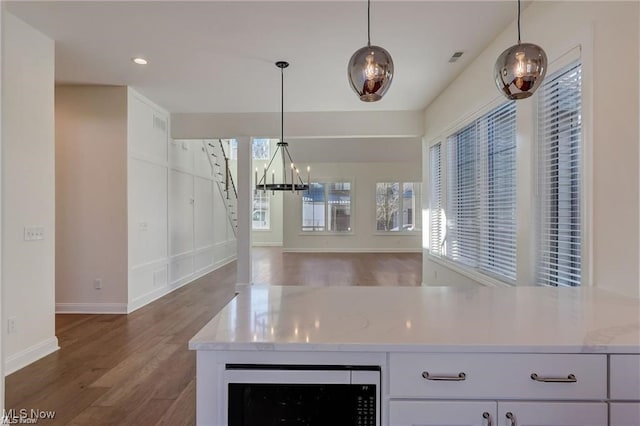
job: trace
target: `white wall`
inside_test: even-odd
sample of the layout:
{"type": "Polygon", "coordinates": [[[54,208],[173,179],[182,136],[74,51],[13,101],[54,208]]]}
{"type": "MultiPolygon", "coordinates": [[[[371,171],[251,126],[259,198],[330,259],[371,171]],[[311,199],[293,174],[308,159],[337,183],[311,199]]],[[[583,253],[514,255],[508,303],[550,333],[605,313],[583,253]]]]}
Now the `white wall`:
{"type": "MultiPolygon", "coordinates": [[[[2,151],[3,142],[2,133],[2,111],[3,111],[1,99],[2,99],[2,81],[4,73],[3,67],[4,37],[4,2],[0,2],[0,203],[3,197],[2,185],[4,181],[3,176],[2,160],[3,156],[2,151]]],[[[0,411],[4,412],[5,407],[4,402],[5,398],[4,385],[5,381],[4,366],[4,343],[6,330],[3,326],[0,330],[0,361],[0,411]]],[[[2,276],[2,244],[0,244],[0,327],[5,324],[3,313],[2,305],[4,301],[4,282],[2,276]]],[[[0,225],[2,222],[2,209],[0,206],[0,225]]],[[[0,228],[0,242],[3,234],[2,225],[0,228]]]]}
{"type": "MultiPolygon", "coordinates": [[[[375,200],[377,182],[421,182],[421,168],[420,159],[413,162],[361,163],[320,163],[310,164],[312,172],[311,181],[330,181],[343,180],[352,182],[352,200],[351,215],[352,233],[337,234],[301,232],[301,196],[284,192],[284,251],[300,251],[319,252],[324,251],[347,252],[408,252],[419,251],[421,246],[421,233],[391,233],[383,234],[376,231],[375,200]]],[[[306,164],[301,163],[301,172],[306,169],[306,164]]]]}
{"type": "Polygon", "coordinates": [[[169,145],[170,163],[169,189],[170,239],[170,286],[179,286],[213,270],[235,259],[236,251],[236,242],[229,224],[224,197],[215,179],[210,159],[212,148],[207,145],[218,141],[200,140],[172,140],[169,145]]]}
{"type": "Polygon", "coordinates": [[[128,87],[126,100],[127,112],[127,138],[128,164],[126,174],[126,194],[128,206],[124,213],[128,224],[125,241],[128,245],[128,268],[127,311],[130,312],[171,291],[169,276],[168,244],[168,173],[169,157],[168,150],[169,114],[160,107],[128,87]]]}
{"type": "Polygon", "coordinates": [[[58,312],[124,313],[133,311],[233,259],[235,255],[235,240],[229,238],[226,215],[221,199],[213,184],[211,166],[201,141],[180,143],[168,141],[170,126],[168,112],[130,88],[94,86],[62,86],[57,89],[56,109],[57,187],[58,228],[60,236],[58,243],[57,306],[58,312]],[[102,281],[102,289],[96,289],[94,285],[96,278],[102,281]]]}
{"type": "MultiPolygon", "coordinates": [[[[523,40],[537,43],[544,47],[552,63],[579,43],[583,46],[583,86],[585,105],[585,139],[592,148],[585,158],[587,196],[593,205],[590,211],[591,229],[587,228],[593,250],[590,262],[588,253],[583,254],[592,268],[591,278],[593,285],[635,297],[640,296],[638,268],[639,245],[638,239],[638,2],[535,2],[524,11],[522,20],[523,40]],[[589,184],[589,174],[594,180],[589,184]]],[[[510,26],[425,110],[426,143],[443,134],[446,128],[495,99],[497,91],[491,75],[495,60],[501,51],[514,43],[514,27],[510,26]]],[[[425,252],[423,276],[437,283],[433,276],[439,267],[430,262],[425,252]]],[[[526,108],[533,99],[519,102],[518,108],[526,108]]],[[[531,139],[531,135],[518,135],[519,143],[531,139]]]]}
{"type": "Polygon", "coordinates": [[[16,331],[12,334],[6,334],[4,339],[5,373],[9,373],[57,349],[54,318],[54,245],[55,241],[54,154],[54,42],[9,13],[3,15],[2,132],[2,184],[2,240],[3,330],[9,318],[16,320],[16,331]],[[24,226],[44,227],[44,240],[24,241],[24,226]]]}
{"type": "Polygon", "coordinates": [[[127,294],[127,87],[101,86],[57,86],[55,91],[56,169],[56,310],[66,312],[87,309],[93,312],[126,312],[127,294]],[[102,289],[96,289],[93,282],[97,279],[102,280],[102,289]]]}

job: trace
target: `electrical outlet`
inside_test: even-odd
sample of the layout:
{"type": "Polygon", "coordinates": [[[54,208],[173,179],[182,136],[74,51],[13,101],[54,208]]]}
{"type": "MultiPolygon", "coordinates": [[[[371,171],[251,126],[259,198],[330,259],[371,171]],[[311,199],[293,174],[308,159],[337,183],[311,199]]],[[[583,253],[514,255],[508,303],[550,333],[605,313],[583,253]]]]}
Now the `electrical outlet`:
{"type": "Polygon", "coordinates": [[[44,227],[24,227],[24,241],[30,241],[43,240],[44,238],[44,227]]]}
{"type": "Polygon", "coordinates": [[[94,280],[94,289],[98,290],[102,289],[103,284],[103,280],[100,278],[98,278],[94,280]]]}
{"type": "Polygon", "coordinates": [[[17,321],[16,317],[11,317],[7,319],[7,334],[12,334],[16,333],[17,329],[16,323],[17,321]]]}

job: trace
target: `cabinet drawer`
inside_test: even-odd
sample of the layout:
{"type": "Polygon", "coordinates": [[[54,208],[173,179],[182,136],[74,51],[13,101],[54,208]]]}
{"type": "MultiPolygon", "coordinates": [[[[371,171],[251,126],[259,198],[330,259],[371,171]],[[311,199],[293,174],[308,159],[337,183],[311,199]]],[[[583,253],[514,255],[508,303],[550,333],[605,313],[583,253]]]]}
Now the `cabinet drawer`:
{"type": "Polygon", "coordinates": [[[606,355],[572,354],[423,354],[400,353],[390,355],[390,393],[392,397],[459,398],[534,399],[606,399],[607,375],[606,355]],[[543,382],[532,379],[532,374],[536,374],[539,380],[549,379],[567,379],[572,374],[575,378],[575,382],[543,382]]]}
{"type": "Polygon", "coordinates": [[[610,358],[610,398],[616,400],[640,400],[640,355],[612,355],[610,358]]]}
{"type": "Polygon", "coordinates": [[[636,426],[640,425],[640,403],[610,403],[610,426],[636,426]]]}

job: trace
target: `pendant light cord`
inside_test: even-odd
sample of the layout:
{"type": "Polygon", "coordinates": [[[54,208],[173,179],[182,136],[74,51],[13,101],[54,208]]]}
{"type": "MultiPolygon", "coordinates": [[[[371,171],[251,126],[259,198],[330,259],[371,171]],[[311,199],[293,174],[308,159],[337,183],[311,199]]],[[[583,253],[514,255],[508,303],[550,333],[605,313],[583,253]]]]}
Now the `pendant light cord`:
{"type": "Polygon", "coordinates": [[[283,68],[281,68],[281,142],[284,143],[284,88],[283,90],[284,85],[283,78],[284,80],[283,73],[283,68]]]}
{"type": "Polygon", "coordinates": [[[368,41],[367,46],[371,46],[370,37],[370,0],[368,0],[367,15],[367,23],[368,27],[367,29],[368,37],[368,41]]]}
{"type": "Polygon", "coordinates": [[[518,0],[518,11],[517,20],[518,38],[518,44],[521,44],[521,35],[520,22],[521,8],[521,4],[520,0],[518,0]]]}

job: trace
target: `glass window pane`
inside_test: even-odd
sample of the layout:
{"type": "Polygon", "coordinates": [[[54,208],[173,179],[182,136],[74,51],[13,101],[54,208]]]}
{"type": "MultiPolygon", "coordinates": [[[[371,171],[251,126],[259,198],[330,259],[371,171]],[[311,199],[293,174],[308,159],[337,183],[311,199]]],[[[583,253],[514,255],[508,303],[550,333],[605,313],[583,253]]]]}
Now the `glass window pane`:
{"type": "Polygon", "coordinates": [[[269,139],[253,139],[252,148],[252,154],[254,160],[268,160],[270,155],[270,148],[269,139]]]}
{"type": "Polygon", "coordinates": [[[227,154],[230,160],[237,160],[238,153],[238,149],[237,140],[235,139],[231,139],[229,140],[228,141],[229,145],[229,149],[227,154]]]}
{"type": "Polygon", "coordinates": [[[376,188],[376,227],[377,231],[398,231],[400,228],[400,196],[399,183],[377,183],[376,188]]]}
{"type": "Polygon", "coordinates": [[[252,227],[255,230],[266,230],[270,229],[270,214],[269,195],[268,191],[264,191],[254,190],[253,193],[252,227]]]}
{"type": "Polygon", "coordinates": [[[328,197],[328,203],[329,217],[327,230],[337,232],[351,232],[351,184],[348,182],[342,182],[340,183],[331,183],[327,185],[328,189],[327,193],[328,197]]]}
{"type": "Polygon", "coordinates": [[[547,78],[539,91],[538,116],[538,143],[539,147],[538,166],[538,177],[539,199],[537,204],[538,248],[537,282],[543,285],[554,286],[580,286],[582,265],[581,254],[582,237],[581,208],[581,167],[582,125],[581,94],[581,63],[574,63],[547,78]]]}
{"type": "Polygon", "coordinates": [[[403,183],[402,212],[402,229],[404,230],[411,231],[415,229],[416,223],[416,213],[417,209],[416,202],[416,192],[414,189],[414,185],[418,185],[413,183],[403,183]]]}
{"type": "Polygon", "coordinates": [[[325,225],[325,184],[313,182],[310,185],[309,191],[303,193],[302,198],[302,231],[324,231],[325,225]]]}
{"type": "Polygon", "coordinates": [[[493,277],[510,282],[516,279],[516,226],[515,203],[516,187],[515,158],[516,142],[515,121],[516,113],[514,101],[499,106],[448,138],[447,147],[447,209],[445,254],[449,259],[493,277]]]}

